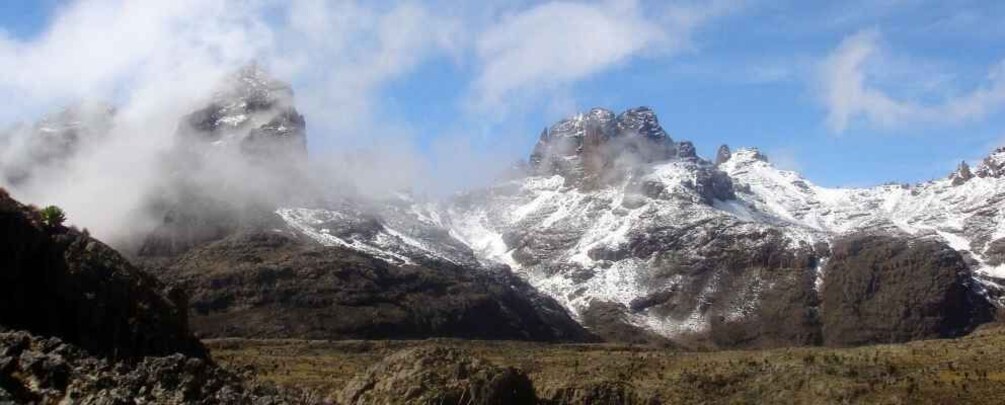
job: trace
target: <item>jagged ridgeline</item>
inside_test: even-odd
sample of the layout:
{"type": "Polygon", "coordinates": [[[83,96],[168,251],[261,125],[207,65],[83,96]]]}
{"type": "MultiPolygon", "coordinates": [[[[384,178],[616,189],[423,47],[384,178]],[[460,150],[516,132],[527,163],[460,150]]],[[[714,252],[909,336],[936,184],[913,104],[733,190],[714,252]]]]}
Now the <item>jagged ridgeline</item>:
{"type": "Polygon", "coordinates": [[[653,111],[643,106],[618,113],[598,108],[572,116],[545,129],[529,156],[528,170],[517,177],[439,201],[422,201],[403,194],[379,199],[318,194],[306,173],[306,119],[297,112],[292,89],[251,65],[228,77],[207,104],[185,116],[175,132],[176,145],[161,162],[170,174],[156,189],[146,207],[160,224],[142,239],[135,258],[162,280],[190,292],[189,310],[194,330],[203,336],[346,338],[448,337],[580,341],[596,339],[673,342],[730,347],[877,343],[963,335],[989,319],[1001,303],[1005,250],[1005,181],[1001,176],[1005,151],[998,151],[971,170],[965,164],[949,177],[916,185],[887,185],[858,189],[821,187],[793,172],[778,169],[757,149],[720,147],[712,161],[701,157],[690,142],[672,140],[653,111]]]}

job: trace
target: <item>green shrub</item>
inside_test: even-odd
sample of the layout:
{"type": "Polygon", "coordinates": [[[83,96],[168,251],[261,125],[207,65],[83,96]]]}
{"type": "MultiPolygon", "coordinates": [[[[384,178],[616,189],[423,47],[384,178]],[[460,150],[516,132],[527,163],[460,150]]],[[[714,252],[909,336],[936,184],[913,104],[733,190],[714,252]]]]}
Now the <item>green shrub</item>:
{"type": "Polygon", "coordinates": [[[51,227],[56,227],[61,226],[65,220],[65,215],[64,211],[60,208],[54,205],[50,205],[42,209],[40,213],[42,221],[46,226],[51,227]]]}

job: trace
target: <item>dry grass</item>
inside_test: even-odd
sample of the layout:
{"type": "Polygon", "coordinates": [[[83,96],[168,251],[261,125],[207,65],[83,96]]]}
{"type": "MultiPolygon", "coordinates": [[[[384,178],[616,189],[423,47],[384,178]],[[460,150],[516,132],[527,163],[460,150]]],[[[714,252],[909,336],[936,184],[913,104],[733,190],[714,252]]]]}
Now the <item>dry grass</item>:
{"type": "Polygon", "coordinates": [[[540,396],[551,397],[557,390],[613,381],[627,382],[640,399],[656,398],[665,403],[864,403],[1001,403],[1005,398],[1005,327],[985,327],[965,338],[841,349],[825,348],[799,348],[756,351],[682,352],[647,347],[610,345],[554,345],[530,343],[441,340],[413,341],[345,341],[341,342],[220,340],[206,342],[219,363],[233,367],[252,367],[260,380],[327,393],[337,392],[347,380],[384,356],[402,348],[420,345],[448,345],[463,348],[499,364],[521,368],[530,375],[540,396]]]}

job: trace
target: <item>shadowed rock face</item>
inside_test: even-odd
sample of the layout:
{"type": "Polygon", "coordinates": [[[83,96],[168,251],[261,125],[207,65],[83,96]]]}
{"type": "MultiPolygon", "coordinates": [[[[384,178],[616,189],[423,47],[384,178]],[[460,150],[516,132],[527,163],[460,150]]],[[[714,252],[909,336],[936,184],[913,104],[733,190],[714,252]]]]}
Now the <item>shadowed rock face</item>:
{"type": "Polygon", "coordinates": [[[291,234],[270,231],[237,234],[192,250],[161,274],[162,278],[177,283],[191,292],[192,324],[195,331],[205,337],[243,336],[248,337],[334,339],[349,338],[405,338],[448,337],[488,339],[583,341],[592,339],[555,301],[540,294],[505,269],[468,268],[441,262],[434,265],[410,264],[397,265],[345,248],[320,246],[291,234]]]}
{"type": "Polygon", "coordinates": [[[206,356],[203,347],[188,331],[184,297],[179,290],[170,289],[153,277],[135,268],[116,252],[102,243],[72,229],[42,226],[37,213],[0,193],[0,325],[10,328],[23,329],[39,335],[56,336],[97,354],[123,358],[178,353],[196,356],[206,356]]]}
{"type": "Polygon", "coordinates": [[[528,376],[521,370],[500,367],[459,350],[441,347],[406,349],[389,356],[349,382],[339,395],[339,402],[345,404],[372,404],[376,403],[395,404],[533,404],[538,403],[533,386],[528,376]]]}
{"type": "Polygon", "coordinates": [[[961,255],[944,244],[930,240],[901,238],[890,236],[863,234],[849,237],[835,242],[822,293],[822,322],[824,343],[830,345],[847,345],[902,342],[916,339],[956,337],[971,332],[978,324],[992,320],[993,307],[985,300],[975,294],[968,284],[973,281],[961,255]]]}

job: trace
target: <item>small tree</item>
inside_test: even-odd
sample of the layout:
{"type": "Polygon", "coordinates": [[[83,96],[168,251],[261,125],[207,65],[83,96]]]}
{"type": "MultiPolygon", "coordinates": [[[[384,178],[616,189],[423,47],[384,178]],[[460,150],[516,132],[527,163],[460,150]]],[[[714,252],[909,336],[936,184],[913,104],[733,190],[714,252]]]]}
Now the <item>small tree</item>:
{"type": "Polygon", "coordinates": [[[44,224],[49,227],[55,227],[62,226],[65,220],[65,213],[61,208],[51,205],[46,207],[40,211],[41,218],[44,224]]]}

